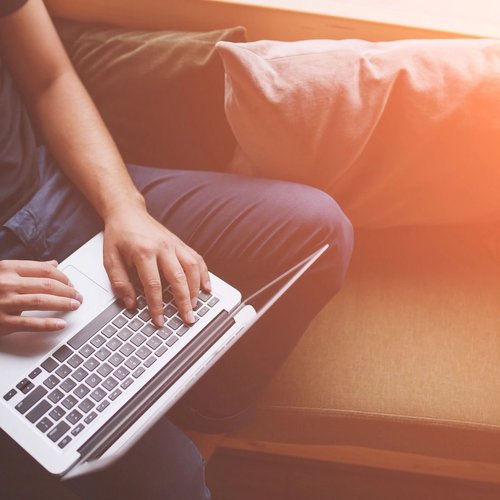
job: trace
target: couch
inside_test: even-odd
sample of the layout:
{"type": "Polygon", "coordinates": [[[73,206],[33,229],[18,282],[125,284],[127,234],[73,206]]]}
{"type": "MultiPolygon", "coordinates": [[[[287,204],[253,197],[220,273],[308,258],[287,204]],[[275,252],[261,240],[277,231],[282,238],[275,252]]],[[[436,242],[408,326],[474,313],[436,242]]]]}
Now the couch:
{"type": "MultiPolygon", "coordinates": [[[[261,399],[255,421],[247,428],[224,437],[218,444],[219,453],[237,456],[277,457],[359,468],[367,472],[393,473],[384,484],[367,481],[343,486],[334,494],[321,481],[295,498],[437,498],[500,499],[500,400],[496,391],[500,386],[500,224],[491,222],[486,224],[408,226],[357,229],[354,257],[344,288],[316,319],[261,399]],[[427,484],[426,488],[406,488],[405,484],[427,484]]],[[[95,15],[99,8],[81,8],[84,20],[114,21],[109,9],[102,8],[103,16],[95,15]]],[[[48,3],[55,14],[78,19],[78,11],[55,1],[48,3]]],[[[254,498],[255,478],[248,478],[242,498],[254,498]]],[[[296,476],[286,478],[291,483],[300,482],[296,476]]],[[[150,1],[152,13],[157,5],[150,1]]],[[[161,21],[157,19],[154,27],[160,27],[161,21]]]]}

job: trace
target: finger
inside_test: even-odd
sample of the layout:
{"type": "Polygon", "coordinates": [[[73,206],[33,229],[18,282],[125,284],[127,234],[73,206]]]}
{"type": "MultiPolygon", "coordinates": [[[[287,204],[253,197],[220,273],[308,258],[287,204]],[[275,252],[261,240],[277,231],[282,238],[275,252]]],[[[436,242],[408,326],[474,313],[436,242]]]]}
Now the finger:
{"type": "Polygon", "coordinates": [[[152,255],[137,260],[135,264],[139,278],[143,286],[146,299],[149,311],[154,322],[158,327],[162,327],[164,323],[163,311],[162,288],[161,278],[159,272],[156,257],[152,255]]]}
{"type": "Polygon", "coordinates": [[[68,277],[61,271],[54,266],[52,262],[56,261],[43,262],[29,261],[15,261],[14,268],[19,275],[23,277],[31,277],[48,278],[56,280],[67,285],[72,286],[68,277]]]}
{"type": "Polygon", "coordinates": [[[198,254],[194,252],[197,259],[200,271],[200,277],[201,285],[202,289],[206,292],[211,292],[212,289],[209,272],[206,264],[203,258],[198,254]]]}
{"type": "Polygon", "coordinates": [[[61,297],[65,297],[74,298],[80,302],[82,302],[83,298],[81,294],[71,286],[64,284],[57,280],[50,278],[23,277],[18,279],[18,282],[15,284],[14,291],[23,294],[44,294],[53,295],[61,297]]]}
{"type": "Polygon", "coordinates": [[[200,274],[199,263],[195,256],[193,251],[187,247],[177,247],[176,252],[179,262],[183,268],[189,290],[192,308],[196,308],[198,297],[200,290],[200,274]]]}
{"type": "Polygon", "coordinates": [[[127,309],[136,309],[136,292],[133,284],[131,281],[124,262],[118,252],[106,251],[104,258],[104,265],[111,283],[115,295],[123,301],[127,309]]]}
{"type": "Polygon", "coordinates": [[[22,295],[16,294],[7,302],[2,302],[2,305],[5,310],[18,312],[23,311],[72,311],[78,309],[81,304],[79,301],[73,298],[63,298],[52,295],[38,294],[26,294],[22,295]]]}
{"type": "Polygon", "coordinates": [[[177,308],[178,308],[181,318],[188,324],[194,323],[194,314],[193,314],[189,288],[184,271],[175,253],[171,252],[165,252],[160,255],[159,262],[162,273],[170,284],[177,308]]]}
{"type": "Polygon", "coordinates": [[[58,331],[64,329],[66,326],[66,322],[59,318],[42,318],[22,316],[7,316],[2,322],[2,331],[5,333],[22,332],[20,331],[31,332],[58,331]]]}

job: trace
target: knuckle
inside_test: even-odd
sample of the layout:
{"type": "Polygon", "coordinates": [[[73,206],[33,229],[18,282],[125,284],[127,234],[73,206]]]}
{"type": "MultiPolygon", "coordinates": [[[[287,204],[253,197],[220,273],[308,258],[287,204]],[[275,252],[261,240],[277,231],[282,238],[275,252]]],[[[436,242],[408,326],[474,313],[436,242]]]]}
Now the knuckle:
{"type": "Polygon", "coordinates": [[[41,263],[40,270],[42,276],[47,277],[52,276],[54,269],[55,268],[48,263],[41,263]]]}
{"type": "Polygon", "coordinates": [[[147,280],[146,285],[149,290],[155,292],[162,289],[161,279],[154,278],[152,279],[147,280]]]}
{"type": "Polygon", "coordinates": [[[179,285],[185,282],[185,275],[183,271],[179,270],[180,271],[175,272],[172,278],[175,285],[179,285]]]}
{"type": "Polygon", "coordinates": [[[43,290],[47,292],[49,292],[53,291],[54,287],[54,286],[53,282],[49,279],[44,279],[41,285],[43,290]]]}
{"type": "Polygon", "coordinates": [[[31,306],[35,307],[33,308],[41,307],[43,303],[43,302],[42,298],[38,295],[34,295],[32,298],[31,302],[31,306]]]}

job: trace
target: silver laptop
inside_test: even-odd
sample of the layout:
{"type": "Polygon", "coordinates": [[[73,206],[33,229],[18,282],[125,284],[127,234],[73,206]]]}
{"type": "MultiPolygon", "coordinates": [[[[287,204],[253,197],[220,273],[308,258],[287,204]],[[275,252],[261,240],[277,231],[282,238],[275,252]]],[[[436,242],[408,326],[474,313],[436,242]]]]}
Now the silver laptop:
{"type": "MultiPolygon", "coordinates": [[[[0,339],[0,426],[8,434],[47,470],[66,479],[104,468],[121,456],[230,348],[319,257],[327,249],[327,244],[251,296],[242,301],[240,292],[211,273],[212,293],[200,293],[195,313],[196,323],[189,327],[180,319],[168,286],[164,291],[165,326],[159,329],[152,323],[144,296],[138,294],[138,310],[127,311],[114,296],[102,260],[103,235],[98,234],[60,264],[59,268],[65,273],[84,297],[83,305],[76,311],[58,315],[67,321],[67,328],[61,333],[37,333],[19,332],[0,339]],[[283,281],[282,285],[257,313],[250,303],[257,295],[283,281]]],[[[53,312],[36,313],[38,317],[42,314],[54,316],[53,312]]]]}

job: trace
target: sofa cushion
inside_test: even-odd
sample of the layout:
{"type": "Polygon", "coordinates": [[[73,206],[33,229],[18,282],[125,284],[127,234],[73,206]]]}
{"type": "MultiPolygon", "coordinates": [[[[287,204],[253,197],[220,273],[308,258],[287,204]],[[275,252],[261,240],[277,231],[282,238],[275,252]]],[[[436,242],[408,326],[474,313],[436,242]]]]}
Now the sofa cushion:
{"type": "Polygon", "coordinates": [[[238,439],[279,444],[285,452],[290,444],[307,451],[310,445],[324,459],[331,451],[333,459],[356,457],[355,447],[363,465],[389,464],[396,469],[406,463],[425,472],[479,480],[500,481],[500,268],[500,225],[473,227],[441,228],[394,228],[383,230],[359,230],[351,266],[344,288],[315,320],[262,399],[259,414],[251,426],[240,433],[238,439]],[[381,457],[368,450],[385,450],[389,455],[381,457]],[[432,462],[418,462],[422,456],[440,460],[432,462]]]}
{"type": "Polygon", "coordinates": [[[500,40],[417,40],[374,43],[356,40],[309,40],[300,42],[275,42],[263,41],[241,44],[221,42],[217,45],[226,67],[226,112],[240,147],[231,167],[235,171],[308,183],[324,189],[338,200],[356,227],[379,227],[416,224],[435,224],[485,222],[499,219],[500,151],[500,40]]]}
{"type": "Polygon", "coordinates": [[[173,168],[223,170],[234,152],[235,141],[224,114],[224,72],[222,64],[214,48],[219,40],[245,41],[245,29],[240,27],[204,33],[153,31],[142,31],[58,21],[58,30],[78,73],[92,96],[126,161],[134,163],[173,168]]]}

